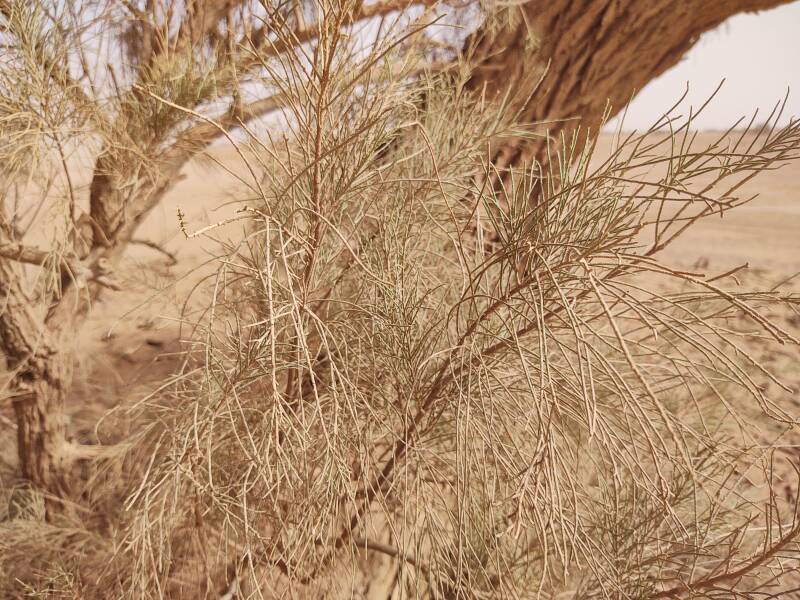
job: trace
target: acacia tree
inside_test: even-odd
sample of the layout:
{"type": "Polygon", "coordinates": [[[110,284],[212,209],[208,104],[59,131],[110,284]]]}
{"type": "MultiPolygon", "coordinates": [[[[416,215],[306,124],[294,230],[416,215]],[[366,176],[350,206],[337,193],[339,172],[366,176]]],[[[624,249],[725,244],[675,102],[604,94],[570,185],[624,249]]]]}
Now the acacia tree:
{"type": "MultiPolygon", "coordinates": [[[[120,490],[130,512],[103,529],[64,529],[59,542],[32,552],[76,576],[76,594],[118,593],[138,597],[268,595],[271,580],[306,591],[354,593],[348,576],[367,550],[402,562],[388,588],[440,597],[519,594],[524,588],[587,597],[676,597],[722,588],[761,594],[765,572],[797,552],[798,519],[774,495],[759,504],[739,478],[760,464],[752,436],[724,386],[733,386],[776,420],[791,421],[764,393],[756,378],[771,376],[745,353],[730,320],[746,318],[779,344],[797,341],[758,312],[760,302],[795,302],[793,296],[734,292],[718,283],[659,264],[656,252],[699,218],[737,206],[740,181],[797,154],[800,129],[767,127],[749,140],[658,159],[664,139],[635,135],[596,171],[579,144],[567,141],[555,164],[526,166],[538,147],[528,122],[539,102],[559,118],[572,106],[536,67],[530,79],[511,79],[513,95],[483,93],[489,63],[500,55],[521,21],[495,14],[465,48],[447,48],[425,32],[441,12],[454,19],[457,8],[403,2],[283,4],[225,2],[5,3],[2,124],[13,143],[4,146],[6,187],[2,224],[0,337],[11,370],[21,470],[51,497],[47,516],[56,524],[70,495],[71,464],[96,452],[67,442],[62,416],[71,360],[62,338],[79,325],[102,290],[119,288],[112,270],[138,225],[171,187],[185,162],[237,126],[247,140],[247,234],[224,252],[210,318],[199,321],[203,353],[190,355],[179,382],[147,405],[120,490]],[[11,194],[27,170],[43,174],[51,164],[60,187],[39,186],[52,219],[45,251],[27,242],[29,196],[11,194]],[[692,292],[666,297],[628,280],[642,271],[681,280],[692,292]],[[249,127],[256,116],[283,110],[282,140],[249,127]],[[742,427],[734,444],[707,422],[721,408],[742,427]],[[81,195],[73,149],[91,153],[91,181],[81,195]],[[487,161],[485,147],[527,149],[487,161]],[[500,242],[488,251],[479,242],[485,224],[500,242]],[[764,507],[764,530],[748,526],[756,509],[764,507]],[[94,547],[91,576],[87,576],[85,539],[94,547]],[[668,217],[649,210],[674,203],[681,207],[668,217]],[[105,40],[122,40],[119,54],[107,55],[105,40]],[[31,286],[22,263],[40,268],[31,286]],[[642,247],[638,235],[653,228],[652,242],[642,247]],[[643,176],[644,167],[665,168],[666,174],[643,176]],[[696,177],[713,180],[694,190],[696,177]]],[[[512,51],[571,79],[555,42],[512,51]]],[[[576,108],[605,105],[602,88],[576,108]]],[[[677,32],[687,48],[697,28],[677,32]]],[[[620,28],[638,8],[619,13],[620,28]]],[[[590,31],[592,10],[578,20],[590,31]]],[[[16,549],[6,541],[6,565],[16,549]]]]}

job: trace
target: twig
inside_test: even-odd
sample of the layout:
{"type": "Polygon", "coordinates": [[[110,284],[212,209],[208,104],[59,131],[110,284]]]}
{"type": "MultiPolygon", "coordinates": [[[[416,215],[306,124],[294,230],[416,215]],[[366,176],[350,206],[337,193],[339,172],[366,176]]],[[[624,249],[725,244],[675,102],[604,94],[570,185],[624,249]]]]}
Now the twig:
{"type": "Polygon", "coordinates": [[[738,568],[721,574],[671,588],[650,596],[654,600],[660,598],[678,598],[684,595],[715,587],[724,582],[740,579],[766,562],[800,536],[800,521],[791,530],[768,550],[759,552],[755,557],[738,568]]]}
{"type": "Polygon", "coordinates": [[[129,239],[129,243],[138,245],[142,245],[154,250],[162,254],[168,258],[170,265],[174,265],[178,262],[177,258],[175,254],[167,250],[158,244],[149,240],[143,239],[135,238],[130,240],[129,239]]]}

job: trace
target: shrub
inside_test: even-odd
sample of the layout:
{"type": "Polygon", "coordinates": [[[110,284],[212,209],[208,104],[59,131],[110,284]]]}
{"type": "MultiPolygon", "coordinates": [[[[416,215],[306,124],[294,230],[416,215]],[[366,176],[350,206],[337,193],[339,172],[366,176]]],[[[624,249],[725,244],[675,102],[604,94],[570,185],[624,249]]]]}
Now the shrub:
{"type": "MultiPolygon", "coordinates": [[[[75,597],[376,597],[482,598],[487,597],[603,598],[756,597],[792,589],[800,531],[797,506],[775,493],[774,447],[763,444],[764,428],[792,428],[795,420],[765,394],[762,384],[773,377],[747,352],[754,335],[793,345],[798,341],[765,316],[764,306],[798,302],[780,290],[742,292],[731,284],[734,273],[710,274],[680,271],[659,260],[659,253],[697,220],[731,210],[749,199],[736,196],[743,180],[798,156],[800,123],[723,136],[708,147],[691,143],[691,121],[662,120],[651,131],[620,138],[610,157],[595,160],[590,132],[554,141],[550,161],[499,169],[489,160],[497,143],[533,135],[508,106],[469,94],[459,65],[439,71],[412,59],[424,20],[385,25],[375,46],[346,33],[347,7],[320,5],[316,44],[285,53],[257,51],[259,89],[274,89],[280,124],[221,123],[192,108],[215,99],[206,71],[178,58],[168,64],[187,77],[179,87],[144,85],[130,98],[129,123],[156,122],[155,138],[184,124],[224,133],[243,161],[245,189],[230,220],[196,231],[179,215],[186,238],[231,234],[223,241],[206,311],[194,323],[183,370],[124,414],[137,430],[116,455],[103,455],[91,468],[85,512],[47,524],[36,491],[1,525],[0,580],[4,594],[75,597]],[[681,284],[663,292],[660,280],[681,284]]],[[[286,22],[275,24],[273,47],[295,44],[286,22]]]]}

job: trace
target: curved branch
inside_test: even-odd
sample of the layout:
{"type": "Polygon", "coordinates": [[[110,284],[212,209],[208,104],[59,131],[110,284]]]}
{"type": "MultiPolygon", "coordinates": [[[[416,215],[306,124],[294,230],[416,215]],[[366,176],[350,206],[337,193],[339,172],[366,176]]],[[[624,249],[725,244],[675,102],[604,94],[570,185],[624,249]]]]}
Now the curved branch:
{"type": "Polygon", "coordinates": [[[657,593],[651,596],[653,600],[660,598],[676,598],[715,587],[720,584],[737,580],[747,575],[771,559],[778,553],[800,537],[800,522],[796,522],[793,528],[767,551],[758,553],[755,557],[733,570],[693,582],[671,588],[657,593]]]}
{"type": "Polygon", "coordinates": [[[563,132],[568,136],[579,127],[596,132],[605,118],[615,115],[649,82],[679,62],[703,34],[738,13],[764,10],[786,4],[791,0],[683,0],[679,6],[669,0],[530,0],[508,9],[508,25],[498,29],[491,23],[478,30],[468,41],[464,51],[473,67],[469,88],[490,98],[510,98],[519,113],[520,123],[540,123],[551,139],[530,137],[523,143],[518,139],[496,148],[495,163],[501,169],[538,160],[544,167],[548,161],[547,146],[563,132]]]}

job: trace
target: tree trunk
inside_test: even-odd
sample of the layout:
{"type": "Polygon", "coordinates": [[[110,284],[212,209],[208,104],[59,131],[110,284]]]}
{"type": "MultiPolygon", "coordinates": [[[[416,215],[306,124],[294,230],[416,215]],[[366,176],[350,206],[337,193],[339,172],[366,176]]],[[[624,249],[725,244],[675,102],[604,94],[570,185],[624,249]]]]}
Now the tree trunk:
{"type": "Polygon", "coordinates": [[[13,376],[11,388],[18,430],[18,452],[21,473],[36,487],[49,493],[47,505],[51,507],[69,493],[68,469],[64,466],[69,457],[64,418],[64,399],[69,378],[67,363],[56,341],[33,312],[32,305],[22,287],[23,274],[9,261],[0,259],[0,344],[13,376]]]}
{"type": "MultiPolygon", "coordinates": [[[[14,400],[14,406],[18,430],[18,452],[21,474],[38,489],[49,493],[47,506],[60,505],[60,501],[69,495],[69,466],[71,462],[65,435],[64,412],[64,385],[54,385],[50,382],[42,380],[34,380],[29,386],[29,392],[14,400]]],[[[55,358],[51,361],[64,364],[60,358],[55,358]]]]}
{"type": "MultiPolygon", "coordinates": [[[[73,274],[63,273],[61,295],[50,308],[46,316],[32,309],[37,304],[27,297],[24,287],[25,274],[14,261],[0,259],[0,347],[13,375],[11,387],[17,427],[18,457],[21,474],[37,489],[46,493],[46,506],[48,518],[65,507],[63,501],[69,497],[73,462],[82,453],[68,441],[65,420],[65,400],[70,382],[71,357],[63,351],[61,341],[63,333],[79,327],[88,310],[90,298],[96,297],[99,287],[90,282],[87,288],[75,289],[73,274]]],[[[112,248],[109,242],[122,224],[123,201],[113,184],[107,168],[107,156],[101,154],[91,186],[91,239],[85,241],[83,252],[78,250],[78,258],[84,259],[90,251],[114,253],[119,248],[112,248]]]]}
{"type": "MultiPolygon", "coordinates": [[[[73,278],[67,274],[62,279],[62,295],[45,315],[37,314],[23,288],[24,274],[14,261],[0,258],[0,347],[14,376],[11,384],[18,432],[18,452],[21,474],[36,488],[47,493],[47,511],[49,516],[62,509],[70,491],[71,466],[76,459],[95,455],[88,449],[78,447],[68,441],[65,422],[65,400],[70,382],[71,358],[62,349],[60,342],[65,331],[74,332],[82,324],[92,301],[98,298],[101,287],[90,280],[85,288],[76,290],[73,278]]],[[[217,128],[200,127],[195,130],[190,149],[178,148],[162,157],[157,173],[147,178],[142,177],[137,186],[123,194],[117,184],[119,178],[118,157],[102,152],[97,159],[90,188],[90,228],[82,250],[76,249],[79,259],[85,259],[90,254],[107,262],[109,270],[121,256],[130,237],[149,212],[178,181],[181,168],[197,152],[219,135],[217,128]]],[[[273,104],[265,102],[263,109],[268,110],[273,104]]]]}
{"type": "MultiPolygon", "coordinates": [[[[524,123],[542,122],[539,131],[554,137],[563,132],[568,135],[578,127],[597,132],[607,107],[615,114],[649,82],[676,64],[703,34],[737,13],[767,9],[791,0],[590,0],[531,0],[508,10],[509,24],[501,27],[487,25],[468,41],[469,59],[474,66],[470,88],[491,98],[509,94],[524,123]]],[[[546,166],[546,137],[524,143],[510,141],[496,149],[494,160],[499,168],[531,163],[535,159],[546,166]]]]}

